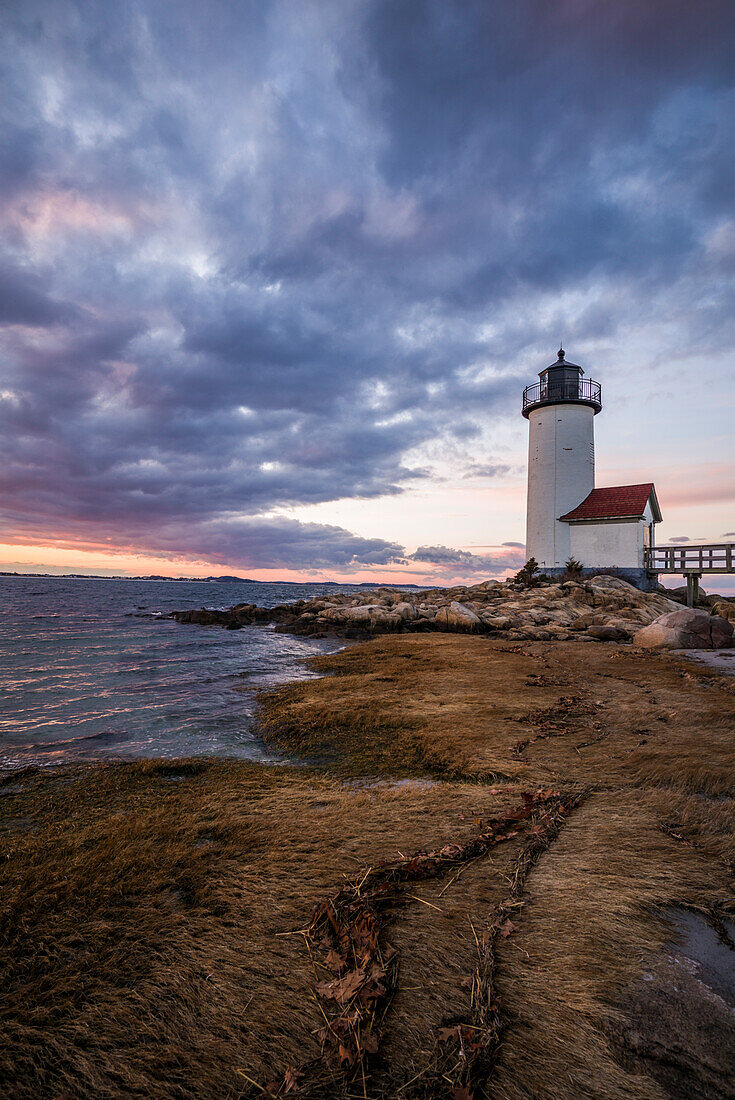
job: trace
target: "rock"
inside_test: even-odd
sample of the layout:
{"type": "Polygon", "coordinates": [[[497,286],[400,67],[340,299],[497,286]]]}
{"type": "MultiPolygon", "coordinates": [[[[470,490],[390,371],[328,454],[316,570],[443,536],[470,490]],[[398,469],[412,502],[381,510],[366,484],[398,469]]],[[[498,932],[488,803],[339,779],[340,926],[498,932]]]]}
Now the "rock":
{"type": "Polygon", "coordinates": [[[478,585],[475,590],[483,593],[490,594],[497,593],[501,594],[505,588],[505,585],[498,581],[492,580],[488,580],[478,585]]]}
{"type": "MultiPolygon", "coordinates": [[[[670,589],[665,589],[662,585],[663,593],[669,598],[679,603],[687,605],[687,586],[685,585],[670,589]]],[[[699,607],[708,607],[710,604],[710,599],[704,589],[699,586],[697,605],[699,607]]]]}
{"type": "Polygon", "coordinates": [[[713,615],[719,616],[731,622],[735,622],[735,601],[720,598],[714,600],[711,607],[711,611],[713,615]]]}
{"type": "Polygon", "coordinates": [[[677,648],[686,649],[709,648],[730,648],[733,644],[733,625],[721,616],[711,616],[708,612],[697,609],[681,609],[661,616],[635,634],[634,642],[636,646],[647,648],[677,648]]]}
{"type": "Polygon", "coordinates": [[[440,630],[455,630],[473,632],[481,628],[482,623],[479,617],[473,610],[453,600],[448,607],[444,607],[439,610],[434,621],[440,630]]]}
{"type": "Polygon", "coordinates": [[[608,625],[592,625],[587,630],[587,635],[601,641],[624,641],[628,640],[629,636],[628,632],[618,626],[608,625]]]}
{"type": "Polygon", "coordinates": [[[600,574],[590,578],[587,583],[595,590],[621,593],[630,598],[636,598],[644,594],[634,586],[618,577],[614,577],[604,574],[600,574]]]}
{"type": "Polygon", "coordinates": [[[512,621],[509,617],[500,615],[484,614],[482,617],[482,621],[489,627],[495,630],[504,631],[510,629],[512,621]]]}
{"type": "Polygon", "coordinates": [[[687,645],[682,639],[682,635],[674,628],[667,627],[657,622],[655,622],[639,629],[634,638],[634,645],[641,648],[658,649],[693,648],[702,648],[701,643],[697,645],[687,645]]]}
{"type": "Polygon", "coordinates": [[[392,612],[395,616],[396,614],[400,620],[407,621],[412,621],[418,617],[418,611],[413,605],[405,601],[401,601],[393,605],[392,612]]]}
{"type": "MultiPolygon", "coordinates": [[[[610,639],[623,640],[669,613],[684,610],[661,593],[644,593],[619,578],[599,574],[588,582],[571,581],[526,587],[486,580],[477,586],[459,586],[408,593],[387,587],[355,593],[337,593],[269,608],[243,603],[226,610],[203,609],[174,612],[169,616],[179,621],[235,629],[250,623],[269,622],[284,632],[309,635],[333,631],[363,637],[383,633],[441,630],[447,632],[503,632],[509,638],[555,640],[573,636],[586,641],[610,639]]],[[[696,643],[703,646],[729,645],[727,621],[735,622],[735,601],[720,599],[717,605],[724,627],[707,617],[708,629],[696,643]]],[[[660,644],[675,645],[695,644],[681,640],[678,629],[660,644]]]]}
{"type": "Polygon", "coordinates": [[[200,609],[192,609],[181,612],[173,612],[171,617],[182,623],[190,623],[207,626],[211,625],[226,626],[232,621],[232,614],[230,611],[226,612],[210,609],[202,608],[200,609]]]}
{"type": "Polygon", "coordinates": [[[726,648],[731,648],[735,643],[735,628],[729,620],[719,615],[711,615],[711,640],[713,649],[726,648]]]}
{"type": "Polygon", "coordinates": [[[390,616],[386,609],[376,604],[367,605],[328,607],[321,614],[321,618],[330,622],[373,629],[378,625],[388,626],[390,622],[390,616]]]}

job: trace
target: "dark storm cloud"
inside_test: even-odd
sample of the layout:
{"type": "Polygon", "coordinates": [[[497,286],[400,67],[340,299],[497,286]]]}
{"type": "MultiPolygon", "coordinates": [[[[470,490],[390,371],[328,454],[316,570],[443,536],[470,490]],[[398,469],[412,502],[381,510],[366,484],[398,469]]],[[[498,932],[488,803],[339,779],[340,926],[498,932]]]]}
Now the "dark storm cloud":
{"type": "MultiPolygon", "coordinates": [[[[127,527],[124,537],[116,543],[116,548],[124,552],[136,553],[143,542],[158,554],[175,560],[183,556],[223,565],[238,561],[254,570],[270,568],[349,571],[357,569],[364,565],[381,566],[407,563],[402,546],[379,538],[363,538],[335,525],[300,522],[283,517],[240,517],[232,519],[205,519],[191,523],[186,520],[171,520],[155,526],[154,531],[145,523],[134,517],[127,527]]],[[[58,527],[46,521],[43,534],[54,538],[55,544],[65,549],[78,549],[85,544],[88,528],[85,522],[76,522],[65,517],[58,527]]],[[[40,536],[38,528],[20,521],[18,531],[23,540],[32,541],[40,536]]]]}
{"type": "Polygon", "coordinates": [[[418,548],[414,553],[407,555],[407,560],[437,565],[442,570],[450,574],[482,573],[496,575],[508,569],[520,569],[524,562],[524,556],[521,552],[501,554],[480,555],[443,546],[424,546],[418,548]]]}
{"type": "Polygon", "coordinates": [[[73,320],[78,312],[72,305],[54,300],[48,293],[48,283],[35,272],[26,270],[10,262],[0,267],[0,325],[21,325],[33,327],[44,327],[73,320]]]}
{"type": "MultiPolygon", "coordinates": [[[[289,2],[27,2],[4,5],[0,134],[0,485],[4,538],[47,538],[195,556],[244,566],[343,567],[399,560],[403,549],[383,539],[357,539],[341,529],[272,517],[273,510],[337,499],[399,493],[409,480],[433,475],[421,447],[472,438],[515,409],[520,384],[547,356],[561,333],[587,347],[607,346],[633,324],[680,321],[710,349],[723,347],[732,315],[735,236],[732,208],[733,19],[730,3],[631,2],[440,0],[304,0],[297,13],[289,2]]],[[[433,547],[412,560],[490,571],[500,559],[433,547]]],[[[502,477],[509,468],[479,453],[467,476],[502,477]]]]}

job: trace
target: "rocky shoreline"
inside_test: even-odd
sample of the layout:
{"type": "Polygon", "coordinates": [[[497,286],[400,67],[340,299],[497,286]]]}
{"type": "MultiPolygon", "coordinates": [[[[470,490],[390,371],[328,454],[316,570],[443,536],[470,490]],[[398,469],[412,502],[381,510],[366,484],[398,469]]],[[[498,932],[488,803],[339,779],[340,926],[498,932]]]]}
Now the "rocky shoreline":
{"type": "Polygon", "coordinates": [[[277,631],[319,637],[333,634],[357,640],[383,634],[432,632],[481,634],[521,641],[560,641],[576,639],[625,642],[633,640],[642,629],[656,624],[657,633],[639,641],[648,647],[715,648],[732,646],[735,602],[720,597],[707,601],[707,609],[689,610],[662,592],[645,593],[619,578],[602,575],[583,581],[569,580],[558,583],[541,582],[529,585],[489,580],[477,585],[411,592],[383,587],[354,594],[338,594],[267,608],[242,603],[225,610],[201,608],[172,612],[169,617],[179,622],[236,629],[255,623],[274,623],[277,631]],[[675,614],[677,620],[658,625],[658,621],[675,614]]]}

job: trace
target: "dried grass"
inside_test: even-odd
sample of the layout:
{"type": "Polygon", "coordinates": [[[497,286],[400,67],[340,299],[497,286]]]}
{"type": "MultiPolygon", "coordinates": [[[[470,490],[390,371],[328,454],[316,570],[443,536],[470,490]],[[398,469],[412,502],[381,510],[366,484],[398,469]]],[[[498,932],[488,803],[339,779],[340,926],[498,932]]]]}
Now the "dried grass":
{"type": "Polygon", "coordinates": [[[466,785],[359,790],[299,769],[268,769],[246,764],[113,765],[26,780],[27,790],[3,797],[0,946],[3,980],[0,1082],[4,1096],[222,1096],[239,1094],[249,1077],[261,1084],[320,1050],[314,1034],[323,1022],[313,994],[315,978],[302,936],[290,934],[308,924],[311,910],[345,880],[376,859],[475,834],[472,811],[492,812],[509,803],[508,797],[466,785]]]}
{"type": "Polygon", "coordinates": [[[663,918],[668,905],[688,906],[722,915],[732,907],[735,826],[733,682],[673,659],[595,643],[506,643],[452,634],[384,637],[317,662],[330,676],[271,693],[263,702],[265,736],[292,752],[321,760],[321,771],[219,762],[119,765],[15,776],[0,800],[0,963],[2,969],[0,1088],[7,1097],[252,1097],[319,1055],[323,1008],[313,992],[326,973],[303,937],[314,909],[383,860],[472,838],[528,789],[558,788],[565,797],[592,791],[531,869],[523,863],[528,841],[521,836],[439,878],[416,882],[390,919],[386,935],[399,951],[398,983],[379,1054],[352,1086],[333,1068],[322,1095],[441,1096],[462,1079],[456,1056],[448,1082],[433,1072],[449,1065],[439,1029],[458,1020],[477,1026],[473,981],[483,964],[499,1006],[483,1078],[470,1077],[475,1094],[512,1100],[570,1097],[655,1098],[676,1094],[619,1044],[629,991],[671,933],[663,918]],[[369,785],[354,776],[436,776],[440,782],[369,785]],[[496,932],[511,898],[514,910],[512,934],[496,932]],[[491,967],[480,949],[492,945],[491,967]]]}
{"type": "Polygon", "coordinates": [[[624,647],[594,643],[525,643],[515,646],[474,636],[428,635],[384,637],[314,661],[315,666],[331,675],[267,694],[262,705],[263,736],[292,752],[328,760],[334,769],[395,774],[426,774],[487,780],[503,778],[531,783],[606,783],[672,786],[713,795],[735,793],[735,682],[684,662],[624,647]],[[515,751],[523,741],[530,742],[522,752],[515,751]]]}
{"type": "Polygon", "coordinates": [[[554,1100],[563,1095],[609,1098],[665,1096],[656,1081],[628,1072],[616,1061],[608,1041],[609,1024],[625,1011],[621,999],[628,985],[640,976],[645,960],[657,957],[671,932],[658,914],[671,904],[712,905],[732,898],[730,875],[694,849],[666,836],[660,828],[660,805],[635,791],[613,791],[593,795],[573,817],[555,845],[547,853],[530,878],[518,932],[500,959],[498,984],[508,1022],[507,1034],[488,1095],[514,1100],[532,1095],[540,1100],[554,1100]]]}

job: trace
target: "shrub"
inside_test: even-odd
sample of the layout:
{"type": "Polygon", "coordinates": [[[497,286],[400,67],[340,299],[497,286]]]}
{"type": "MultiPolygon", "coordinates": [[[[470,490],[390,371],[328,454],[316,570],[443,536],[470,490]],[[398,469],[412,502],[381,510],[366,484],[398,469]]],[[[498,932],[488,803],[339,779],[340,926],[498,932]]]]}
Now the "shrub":
{"type": "Polygon", "coordinates": [[[536,583],[538,579],[537,575],[539,571],[539,566],[534,557],[531,557],[522,568],[518,572],[514,578],[514,582],[526,586],[532,586],[536,583]]]}
{"type": "Polygon", "coordinates": [[[563,580],[572,580],[576,581],[580,580],[584,568],[583,564],[572,556],[565,562],[565,572],[563,580]]]}

